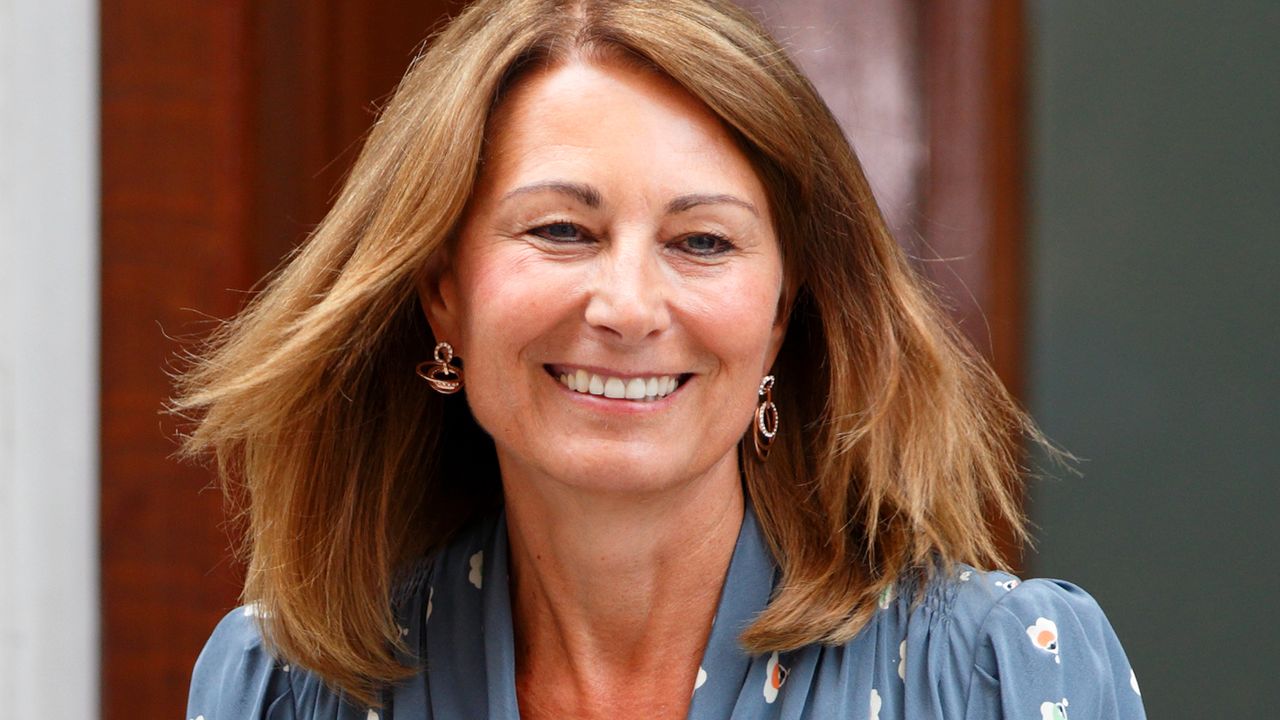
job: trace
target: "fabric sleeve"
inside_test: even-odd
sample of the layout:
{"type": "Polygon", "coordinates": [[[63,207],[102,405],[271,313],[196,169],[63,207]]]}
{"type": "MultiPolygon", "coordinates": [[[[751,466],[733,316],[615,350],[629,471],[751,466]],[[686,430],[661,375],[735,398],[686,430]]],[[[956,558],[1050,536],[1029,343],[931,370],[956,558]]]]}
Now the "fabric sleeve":
{"type": "Polygon", "coordinates": [[[1010,589],[992,608],[980,628],[970,683],[965,717],[974,720],[1018,719],[1067,720],[1069,716],[1097,720],[1144,720],[1145,714],[1136,677],[1115,633],[1100,607],[1088,593],[1069,583],[1052,580],[1030,580],[1010,589]]]}
{"type": "Polygon", "coordinates": [[[263,645],[253,610],[251,606],[234,610],[221,620],[196,661],[191,683],[186,716],[189,720],[294,720],[295,716],[288,666],[280,666],[263,645]]]}

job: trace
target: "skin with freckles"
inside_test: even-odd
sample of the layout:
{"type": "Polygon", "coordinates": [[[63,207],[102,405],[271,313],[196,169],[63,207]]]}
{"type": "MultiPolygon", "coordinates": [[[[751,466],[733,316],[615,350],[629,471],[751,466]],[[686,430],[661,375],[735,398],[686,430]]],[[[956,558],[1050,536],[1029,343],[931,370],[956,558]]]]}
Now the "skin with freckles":
{"type": "Polygon", "coordinates": [[[491,119],[482,172],[449,257],[419,289],[435,337],[449,340],[465,363],[467,403],[496,444],[508,514],[521,717],[683,718],[744,509],[736,449],[753,416],[760,378],[768,372],[786,330],[779,309],[784,271],[764,187],[723,123],[694,97],[656,73],[607,61],[574,61],[529,75],[512,88],[491,119]],[[631,400],[576,391],[560,381],[564,374],[618,379],[679,378],[674,393],[631,400]]]}

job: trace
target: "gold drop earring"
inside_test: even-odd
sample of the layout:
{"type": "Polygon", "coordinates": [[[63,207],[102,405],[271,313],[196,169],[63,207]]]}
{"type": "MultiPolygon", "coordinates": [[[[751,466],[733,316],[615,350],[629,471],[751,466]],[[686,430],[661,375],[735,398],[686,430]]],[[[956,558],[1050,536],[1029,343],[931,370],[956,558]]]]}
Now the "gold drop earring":
{"type": "Polygon", "coordinates": [[[445,395],[450,395],[458,392],[464,386],[463,372],[461,368],[455,361],[454,351],[450,343],[438,342],[434,350],[433,360],[423,361],[417,365],[415,371],[417,375],[427,381],[434,390],[445,395]]]}

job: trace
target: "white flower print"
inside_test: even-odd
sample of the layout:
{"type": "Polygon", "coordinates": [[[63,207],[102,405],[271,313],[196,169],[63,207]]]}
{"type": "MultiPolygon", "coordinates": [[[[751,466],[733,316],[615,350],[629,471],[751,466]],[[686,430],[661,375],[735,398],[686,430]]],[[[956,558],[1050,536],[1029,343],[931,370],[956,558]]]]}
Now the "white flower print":
{"type": "Polygon", "coordinates": [[[969,582],[972,576],[972,570],[965,570],[960,573],[959,578],[959,582],[969,582]]]}
{"type": "Polygon", "coordinates": [[[870,692],[870,720],[879,720],[879,715],[882,705],[882,700],[876,688],[872,688],[870,692]]]}
{"type": "Polygon", "coordinates": [[[763,689],[763,695],[766,703],[772,704],[776,699],[779,691],[787,679],[788,670],[780,664],[778,651],[773,651],[766,665],[766,676],[763,689]]]}
{"type": "Polygon", "coordinates": [[[695,691],[705,683],[707,679],[707,673],[703,667],[699,666],[695,682],[694,689],[695,691]]]}
{"type": "Polygon", "coordinates": [[[372,709],[370,709],[366,717],[366,720],[380,720],[380,717],[378,713],[372,709]]]}
{"type": "Polygon", "coordinates": [[[906,641],[904,640],[900,643],[899,650],[899,661],[897,670],[900,678],[905,681],[906,648],[906,641]]]}
{"type": "Polygon", "coordinates": [[[887,586],[880,594],[878,602],[879,608],[883,610],[887,609],[893,601],[895,595],[893,586],[887,586]]]}
{"type": "Polygon", "coordinates": [[[1040,708],[1042,717],[1041,720],[1068,720],[1067,708],[1069,703],[1065,697],[1060,702],[1056,703],[1047,701],[1043,703],[1040,708]]]}
{"type": "Polygon", "coordinates": [[[1060,663],[1058,630],[1055,622],[1043,617],[1038,617],[1034,625],[1027,627],[1026,632],[1032,643],[1038,648],[1054,655],[1055,662],[1060,663]]]}
{"type": "Polygon", "coordinates": [[[1133,691],[1141,697],[1141,694],[1134,670],[1131,667],[1130,680],[1130,685],[1133,691]]]}
{"type": "Polygon", "coordinates": [[[478,589],[482,589],[483,551],[478,551],[471,556],[469,561],[470,569],[468,577],[469,582],[478,589]]]}
{"type": "Polygon", "coordinates": [[[1020,581],[1015,578],[1003,581],[995,581],[995,585],[1007,591],[1011,591],[1019,585],[1020,581]]]}

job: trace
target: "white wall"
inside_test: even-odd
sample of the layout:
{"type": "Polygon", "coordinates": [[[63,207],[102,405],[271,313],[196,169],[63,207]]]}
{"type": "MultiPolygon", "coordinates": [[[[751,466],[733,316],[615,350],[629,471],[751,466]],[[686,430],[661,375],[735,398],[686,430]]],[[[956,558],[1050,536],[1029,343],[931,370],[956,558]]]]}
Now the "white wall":
{"type": "Polygon", "coordinates": [[[0,0],[0,718],[71,718],[89,720],[98,717],[99,628],[97,513],[98,339],[98,75],[97,4],[88,0],[0,0]]]}

